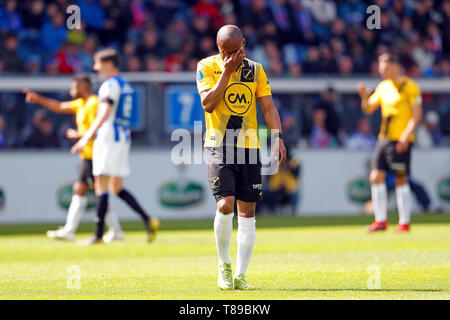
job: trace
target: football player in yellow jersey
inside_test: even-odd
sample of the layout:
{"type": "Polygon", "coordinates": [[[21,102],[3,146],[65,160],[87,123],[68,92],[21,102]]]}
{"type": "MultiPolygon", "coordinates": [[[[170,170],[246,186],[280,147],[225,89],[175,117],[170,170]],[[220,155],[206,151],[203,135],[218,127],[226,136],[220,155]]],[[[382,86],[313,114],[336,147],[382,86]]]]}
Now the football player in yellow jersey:
{"type": "Polygon", "coordinates": [[[382,121],[377,144],[375,150],[370,177],[372,198],[375,220],[373,224],[366,229],[370,232],[387,229],[387,191],[385,182],[387,170],[395,174],[397,205],[399,216],[399,222],[396,231],[401,232],[407,232],[410,228],[410,218],[412,202],[408,178],[410,167],[411,147],[414,140],[414,132],[422,118],[421,97],[420,89],[413,80],[401,74],[401,66],[397,57],[391,54],[383,54],[378,58],[379,72],[385,80],[380,83],[373,94],[361,83],[358,88],[362,101],[361,105],[364,112],[370,114],[381,106],[382,121]]]}
{"type": "Polygon", "coordinates": [[[262,196],[261,165],[259,158],[259,144],[257,134],[256,101],[258,99],[264,113],[266,122],[275,136],[274,148],[281,164],[285,159],[286,153],[281,134],[280,118],[273,102],[269,83],[261,65],[244,57],[245,40],[239,28],[233,25],[228,25],[221,28],[217,35],[217,44],[220,54],[203,59],[198,63],[197,74],[197,86],[201,99],[202,106],[205,111],[206,127],[205,147],[208,155],[208,176],[211,188],[217,203],[217,208],[214,225],[219,264],[218,285],[220,289],[228,290],[235,289],[246,290],[255,289],[246,282],[245,276],[255,241],[255,213],[256,201],[262,196]],[[238,220],[237,239],[238,243],[236,272],[233,279],[229,251],[235,200],[237,200],[238,220]]]}
{"type": "MultiPolygon", "coordinates": [[[[97,114],[98,99],[96,95],[92,93],[92,84],[88,75],[78,75],[73,78],[71,85],[70,94],[74,100],[62,102],[41,95],[28,89],[22,90],[26,95],[26,102],[38,104],[54,112],[59,113],[76,114],[77,130],[69,128],[66,133],[66,137],[73,140],[79,140],[89,128],[95,119],[97,114]]],[[[86,209],[88,201],[87,195],[89,187],[93,185],[92,161],[93,141],[90,141],[88,145],[80,155],[81,162],[81,169],[77,180],[73,186],[73,197],[69,209],[65,226],[57,230],[49,230],[46,235],[51,238],[63,240],[73,240],[82,216],[86,209]]],[[[105,242],[123,238],[123,233],[116,215],[110,211],[107,220],[109,231],[104,238],[105,242]]]]}

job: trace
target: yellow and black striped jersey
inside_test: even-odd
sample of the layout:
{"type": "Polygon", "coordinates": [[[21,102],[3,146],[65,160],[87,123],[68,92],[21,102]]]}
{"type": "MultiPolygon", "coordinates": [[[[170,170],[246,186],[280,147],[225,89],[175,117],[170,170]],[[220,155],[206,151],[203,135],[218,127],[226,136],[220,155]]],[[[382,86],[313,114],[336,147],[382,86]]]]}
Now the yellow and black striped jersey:
{"type": "MultiPolygon", "coordinates": [[[[235,132],[236,136],[232,142],[236,147],[245,148],[259,148],[259,143],[257,133],[257,120],[256,99],[265,96],[271,95],[270,85],[261,64],[245,58],[243,63],[231,76],[223,97],[220,101],[218,105],[212,113],[205,113],[206,127],[206,132],[205,147],[217,147],[221,146],[223,142],[229,144],[225,134],[227,129],[232,129],[231,132],[235,132]]],[[[222,74],[224,65],[220,55],[214,55],[199,61],[197,69],[197,86],[199,94],[203,91],[214,87],[222,74]]]]}
{"type": "MultiPolygon", "coordinates": [[[[407,77],[402,77],[398,83],[388,80],[380,82],[375,91],[369,98],[370,103],[376,103],[381,105],[382,121],[379,135],[379,139],[384,138],[393,141],[397,141],[401,136],[413,114],[412,106],[417,103],[421,103],[421,92],[415,81],[407,77]]],[[[414,142],[414,134],[411,134],[410,138],[410,142],[414,142]]]]}

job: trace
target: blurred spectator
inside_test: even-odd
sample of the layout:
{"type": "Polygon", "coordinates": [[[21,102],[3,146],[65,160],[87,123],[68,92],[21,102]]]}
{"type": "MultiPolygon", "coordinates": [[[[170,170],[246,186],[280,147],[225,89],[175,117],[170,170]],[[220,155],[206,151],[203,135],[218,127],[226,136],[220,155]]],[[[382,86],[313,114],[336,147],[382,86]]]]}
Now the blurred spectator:
{"type": "Polygon", "coordinates": [[[443,141],[442,134],[439,127],[439,117],[436,111],[428,111],[425,115],[423,123],[419,127],[416,132],[416,144],[420,147],[430,147],[441,146],[443,141]]]}
{"type": "Polygon", "coordinates": [[[62,45],[61,49],[57,52],[56,56],[56,60],[58,65],[58,72],[61,74],[73,74],[79,67],[79,63],[77,53],[77,48],[75,44],[67,42],[62,45]]]}
{"type": "Polygon", "coordinates": [[[128,72],[139,72],[137,71],[141,70],[141,60],[136,56],[132,56],[130,57],[129,57],[126,63],[126,68],[124,69],[128,72]]]}
{"type": "Polygon", "coordinates": [[[24,27],[25,29],[39,31],[42,27],[45,16],[45,4],[43,0],[34,0],[30,2],[27,2],[25,7],[24,7],[22,15],[23,15],[24,27]]]}
{"type": "Polygon", "coordinates": [[[176,11],[176,5],[175,1],[159,0],[154,0],[152,1],[147,1],[147,11],[152,19],[156,24],[159,29],[162,29],[166,27],[168,21],[171,21],[173,16],[176,11]]]}
{"type": "Polygon", "coordinates": [[[187,38],[189,34],[189,30],[187,26],[186,22],[183,17],[181,15],[174,17],[174,19],[169,24],[165,32],[164,37],[164,43],[166,50],[166,54],[171,54],[179,52],[183,43],[187,38]]]}
{"type": "MultiPolygon", "coordinates": [[[[284,142],[287,147],[295,147],[297,144],[297,139],[299,135],[297,131],[298,127],[296,123],[296,119],[291,111],[286,109],[281,109],[280,112],[281,123],[282,127],[283,137],[284,142]]],[[[277,106],[280,103],[276,103],[277,106]]]]}
{"type": "Polygon", "coordinates": [[[311,74],[316,73],[320,73],[322,67],[320,59],[320,53],[318,48],[314,47],[310,47],[304,64],[303,69],[304,73],[311,74]]]}
{"type": "Polygon", "coordinates": [[[269,176],[267,183],[264,184],[265,187],[263,200],[261,205],[266,206],[269,212],[278,214],[283,213],[287,213],[293,215],[296,213],[299,197],[298,193],[300,181],[299,182],[300,170],[300,163],[293,157],[288,149],[286,161],[281,166],[276,174],[269,176]]]}
{"type": "Polygon", "coordinates": [[[148,56],[145,61],[145,70],[149,72],[159,72],[163,70],[162,62],[155,56],[148,56]]]}
{"type": "Polygon", "coordinates": [[[83,18],[83,20],[86,24],[88,30],[92,32],[99,32],[105,25],[106,19],[105,15],[105,11],[101,4],[94,0],[78,0],[76,4],[80,7],[81,15],[83,18]]]}
{"type": "Polygon", "coordinates": [[[338,69],[340,74],[346,76],[347,76],[353,73],[354,68],[353,67],[353,63],[352,59],[348,56],[343,56],[339,59],[338,60],[338,69]]]}
{"type": "Polygon", "coordinates": [[[58,139],[53,126],[53,122],[50,117],[46,114],[44,110],[38,109],[35,113],[33,117],[33,127],[25,134],[24,143],[24,147],[35,148],[54,148],[59,147],[58,139]]]}
{"type": "Polygon", "coordinates": [[[319,108],[314,111],[313,118],[313,127],[310,139],[310,147],[315,148],[331,148],[336,146],[336,140],[331,133],[327,131],[325,123],[326,121],[326,114],[324,110],[319,108]]]}
{"type": "Polygon", "coordinates": [[[165,62],[165,71],[170,72],[179,72],[182,70],[184,63],[185,63],[184,58],[181,54],[176,53],[166,57],[165,62]]]}
{"type": "Polygon", "coordinates": [[[194,5],[193,9],[193,13],[196,15],[203,15],[212,21],[213,26],[216,31],[223,25],[223,18],[221,14],[220,10],[216,2],[212,0],[200,0],[194,5]]]}
{"type": "Polygon", "coordinates": [[[162,56],[163,52],[161,50],[162,46],[159,43],[157,32],[153,29],[147,29],[143,35],[142,42],[136,49],[136,53],[139,58],[143,61],[147,56],[151,55],[162,56]]]}
{"type": "Polygon", "coordinates": [[[0,7],[0,31],[13,31],[18,32],[22,28],[22,24],[23,20],[21,15],[19,11],[18,2],[17,0],[5,0],[4,7],[0,7]]]}
{"type": "Polygon", "coordinates": [[[92,71],[93,61],[93,56],[95,53],[97,49],[97,41],[95,37],[93,36],[88,36],[84,41],[82,45],[80,50],[79,50],[77,59],[79,64],[78,67],[78,72],[90,72],[92,71]]]}
{"type": "Polygon", "coordinates": [[[122,46],[125,42],[127,38],[127,33],[133,21],[132,7],[129,6],[128,0],[120,0],[116,1],[110,0],[101,0],[101,4],[104,9],[106,20],[104,24],[103,28],[100,34],[100,41],[103,46],[107,46],[115,42],[118,46],[122,46]]]}
{"type": "Polygon", "coordinates": [[[14,33],[9,33],[6,37],[4,50],[0,50],[0,58],[3,63],[3,70],[6,72],[18,72],[23,71],[23,63],[17,51],[18,43],[18,36],[14,33]]]}
{"type": "Polygon", "coordinates": [[[358,121],[357,130],[346,140],[345,144],[346,148],[354,150],[363,150],[372,151],[375,146],[376,142],[376,138],[371,132],[370,128],[370,124],[367,118],[362,118],[358,121]]]}
{"type": "Polygon", "coordinates": [[[339,115],[336,109],[338,97],[334,89],[330,87],[322,93],[320,102],[319,103],[318,108],[323,110],[325,114],[325,123],[326,129],[332,136],[338,137],[338,132],[340,128],[340,122],[339,115]]]}
{"type": "Polygon", "coordinates": [[[336,19],[336,5],[334,2],[325,0],[303,0],[302,3],[306,9],[308,9],[319,23],[325,25],[331,22],[336,19]]]}
{"type": "Polygon", "coordinates": [[[42,28],[42,32],[45,36],[41,38],[42,46],[44,50],[51,54],[56,53],[61,46],[65,41],[67,37],[67,29],[65,23],[65,17],[60,11],[56,11],[50,19],[50,21],[46,22],[42,28]]]}
{"type": "Polygon", "coordinates": [[[255,28],[257,32],[261,32],[263,27],[265,26],[267,22],[274,21],[272,12],[268,6],[266,0],[252,0],[248,1],[241,1],[241,8],[238,12],[240,13],[240,21],[244,21],[251,25],[255,28]]]}

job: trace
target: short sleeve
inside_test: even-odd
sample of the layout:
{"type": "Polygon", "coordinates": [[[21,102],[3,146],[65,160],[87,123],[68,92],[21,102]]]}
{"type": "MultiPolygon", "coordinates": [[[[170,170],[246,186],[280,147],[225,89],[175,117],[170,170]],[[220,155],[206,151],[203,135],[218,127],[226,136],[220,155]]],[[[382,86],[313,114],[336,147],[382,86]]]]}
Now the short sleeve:
{"type": "Polygon", "coordinates": [[[73,100],[69,102],[69,108],[71,112],[76,113],[79,108],[83,106],[84,102],[82,98],[78,98],[78,99],[73,100]]]}
{"type": "Polygon", "coordinates": [[[422,104],[422,99],[420,90],[417,84],[412,80],[410,80],[408,84],[407,90],[408,98],[409,102],[411,106],[417,104],[422,104]]]}
{"type": "Polygon", "coordinates": [[[264,70],[262,66],[260,65],[259,75],[258,75],[256,92],[255,93],[256,98],[258,98],[271,95],[271,89],[270,84],[264,70]]]}
{"type": "Polygon", "coordinates": [[[99,102],[107,102],[111,104],[117,103],[120,97],[121,90],[117,80],[113,79],[107,79],[102,85],[99,90],[98,96],[99,102]]]}
{"type": "Polygon", "coordinates": [[[214,87],[216,83],[214,75],[213,69],[210,64],[204,61],[200,61],[197,66],[197,73],[196,80],[198,92],[200,93],[205,90],[210,89],[214,87]]]}
{"type": "Polygon", "coordinates": [[[381,103],[381,92],[382,88],[381,87],[381,82],[377,87],[375,91],[372,95],[370,95],[369,99],[369,103],[371,104],[375,104],[380,105],[381,103]]]}

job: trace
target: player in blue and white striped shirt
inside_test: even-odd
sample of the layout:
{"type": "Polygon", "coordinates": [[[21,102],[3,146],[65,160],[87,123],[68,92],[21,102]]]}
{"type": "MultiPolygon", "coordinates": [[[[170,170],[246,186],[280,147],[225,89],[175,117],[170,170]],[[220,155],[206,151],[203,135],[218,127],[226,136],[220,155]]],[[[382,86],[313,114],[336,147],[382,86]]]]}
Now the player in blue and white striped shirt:
{"type": "Polygon", "coordinates": [[[150,218],[138,203],[132,194],[123,188],[123,177],[130,175],[129,162],[129,155],[131,143],[131,133],[130,124],[133,108],[133,90],[129,83],[120,76],[118,67],[119,61],[118,53],[114,49],[108,48],[98,52],[94,57],[94,69],[101,77],[106,79],[100,88],[98,96],[99,100],[99,105],[97,117],[89,129],[73,148],[71,152],[80,152],[91,138],[95,137],[93,152],[93,174],[95,178],[95,189],[98,200],[97,212],[98,218],[97,226],[95,235],[80,244],[87,245],[102,242],[105,216],[108,206],[109,191],[117,195],[129,205],[144,221],[148,234],[148,242],[153,241],[156,235],[156,231],[159,227],[159,220],[155,218],[150,218]]]}

